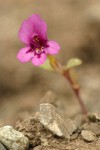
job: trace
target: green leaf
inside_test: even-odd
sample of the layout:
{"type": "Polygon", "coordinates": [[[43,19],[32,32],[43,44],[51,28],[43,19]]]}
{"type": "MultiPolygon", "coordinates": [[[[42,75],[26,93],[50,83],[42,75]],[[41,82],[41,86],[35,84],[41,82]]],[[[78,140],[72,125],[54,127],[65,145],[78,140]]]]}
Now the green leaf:
{"type": "Polygon", "coordinates": [[[45,63],[39,67],[49,71],[53,71],[53,69],[50,64],[49,60],[47,59],[45,63]]]}
{"type": "Polygon", "coordinates": [[[69,59],[67,63],[64,67],[64,69],[68,69],[78,66],[82,64],[82,61],[78,58],[73,58],[69,59]]]}

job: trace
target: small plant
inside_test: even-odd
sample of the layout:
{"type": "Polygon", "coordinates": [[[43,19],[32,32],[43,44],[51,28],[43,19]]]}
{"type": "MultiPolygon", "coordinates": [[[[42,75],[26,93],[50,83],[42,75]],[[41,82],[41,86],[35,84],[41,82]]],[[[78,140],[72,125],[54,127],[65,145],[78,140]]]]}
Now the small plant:
{"type": "Polygon", "coordinates": [[[76,96],[81,108],[83,114],[86,115],[87,115],[87,111],[80,94],[80,88],[78,84],[76,83],[71,75],[71,74],[70,70],[74,67],[75,67],[81,64],[82,62],[81,60],[77,58],[73,58],[69,60],[68,61],[66,65],[62,66],[58,60],[56,59],[54,55],[59,53],[60,49],[60,47],[58,43],[54,41],[49,41],[47,37],[47,25],[45,21],[41,19],[39,15],[33,14],[33,15],[23,22],[19,31],[19,37],[22,42],[24,42],[25,46],[25,47],[20,50],[17,56],[18,60],[23,63],[30,61],[32,61],[32,64],[35,66],[41,67],[44,69],[51,71],[53,71],[53,70],[59,73],[68,80],[76,96]]]}

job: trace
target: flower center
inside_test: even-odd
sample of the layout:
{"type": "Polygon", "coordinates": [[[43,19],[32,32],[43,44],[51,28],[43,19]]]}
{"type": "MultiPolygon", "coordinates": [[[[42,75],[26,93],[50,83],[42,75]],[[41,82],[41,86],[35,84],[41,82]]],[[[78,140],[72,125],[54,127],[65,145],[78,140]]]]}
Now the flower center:
{"type": "Polygon", "coordinates": [[[32,48],[34,52],[34,54],[41,55],[39,54],[44,53],[44,41],[43,43],[42,39],[40,39],[38,35],[35,35],[33,38],[32,48]]]}

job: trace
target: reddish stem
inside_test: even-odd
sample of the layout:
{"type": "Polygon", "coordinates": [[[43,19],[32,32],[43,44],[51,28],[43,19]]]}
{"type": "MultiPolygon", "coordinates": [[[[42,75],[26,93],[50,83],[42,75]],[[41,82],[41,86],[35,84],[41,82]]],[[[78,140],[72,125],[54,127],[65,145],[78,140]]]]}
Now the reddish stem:
{"type": "Polygon", "coordinates": [[[82,112],[84,115],[87,115],[87,110],[80,95],[80,89],[78,85],[74,82],[70,74],[70,70],[69,69],[65,70],[63,68],[59,62],[56,58],[50,55],[48,55],[48,57],[50,61],[50,63],[54,70],[55,70],[66,78],[69,82],[72,88],[72,89],[74,92],[80,105],[82,112]]]}
{"type": "Polygon", "coordinates": [[[69,70],[65,71],[63,71],[63,75],[69,82],[74,92],[81,107],[82,111],[83,114],[86,115],[87,115],[87,110],[80,95],[80,90],[79,86],[75,83],[74,82],[71,77],[70,74],[69,70]]]}

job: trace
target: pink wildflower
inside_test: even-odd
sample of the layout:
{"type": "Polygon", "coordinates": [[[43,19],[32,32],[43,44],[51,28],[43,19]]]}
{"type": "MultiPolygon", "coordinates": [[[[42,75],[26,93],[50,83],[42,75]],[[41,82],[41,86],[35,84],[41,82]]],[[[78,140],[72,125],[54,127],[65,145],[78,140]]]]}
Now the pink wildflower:
{"type": "Polygon", "coordinates": [[[60,49],[60,48],[59,44],[54,41],[49,41],[47,38],[47,27],[46,22],[41,19],[39,15],[37,15],[33,14],[33,15],[23,22],[19,31],[19,37],[21,41],[25,43],[26,47],[22,48],[19,52],[17,56],[18,60],[24,63],[24,62],[28,62],[28,61],[32,60],[33,65],[38,66],[42,64],[46,61],[46,58],[47,54],[54,55],[58,53],[60,49]]]}

